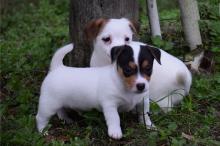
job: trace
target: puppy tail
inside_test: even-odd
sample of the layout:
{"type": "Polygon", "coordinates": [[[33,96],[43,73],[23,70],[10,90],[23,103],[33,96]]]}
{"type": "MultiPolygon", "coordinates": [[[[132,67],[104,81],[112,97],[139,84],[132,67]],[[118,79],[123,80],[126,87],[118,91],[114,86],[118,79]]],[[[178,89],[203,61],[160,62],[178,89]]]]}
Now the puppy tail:
{"type": "Polygon", "coordinates": [[[189,93],[192,81],[192,77],[190,71],[189,72],[188,68],[186,72],[182,72],[178,73],[177,78],[177,80],[179,84],[184,86],[185,94],[186,95],[190,94],[189,93]]]}
{"type": "Polygon", "coordinates": [[[50,71],[51,71],[57,68],[58,67],[63,65],[63,59],[65,55],[71,51],[72,51],[74,45],[72,44],[73,43],[69,44],[63,47],[58,49],[53,56],[50,66],[50,71]]]}

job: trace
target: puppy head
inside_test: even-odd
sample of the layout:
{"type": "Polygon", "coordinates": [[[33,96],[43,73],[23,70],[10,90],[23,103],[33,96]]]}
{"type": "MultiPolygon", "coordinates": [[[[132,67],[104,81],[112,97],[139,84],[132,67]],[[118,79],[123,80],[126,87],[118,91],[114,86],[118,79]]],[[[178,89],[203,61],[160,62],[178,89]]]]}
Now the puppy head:
{"type": "Polygon", "coordinates": [[[99,19],[93,20],[86,26],[85,31],[86,36],[89,41],[93,41],[96,48],[98,48],[109,56],[110,56],[110,51],[112,47],[122,45],[128,44],[131,42],[133,34],[137,33],[136,32],[136,29],[134,24],[130,21],[129,20],[124,18],[118,19],[105,19],[101,18],[99,19]]]}
{"type": "Polygon", "coordinates": [[[160,65],[160,59],[161,53],[159,49],[149,46],[145,45],[143,46],[139,44],[133,42],[129,45],[117,46],[112,48],[111,51],[111,56],[112,62],[115,62],[117,67],[117,71],[120,77],[121,77],[126,89],[132,92],[141,93],[147,91],[149,87],[149,83],[153,68],[153,64],[154,58],[160,65]]]}

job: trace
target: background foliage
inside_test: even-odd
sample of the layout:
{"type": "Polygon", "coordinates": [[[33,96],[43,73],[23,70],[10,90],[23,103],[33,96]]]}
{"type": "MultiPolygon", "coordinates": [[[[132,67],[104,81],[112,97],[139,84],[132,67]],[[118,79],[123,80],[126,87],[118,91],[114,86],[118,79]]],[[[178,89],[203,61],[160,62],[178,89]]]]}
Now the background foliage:
{"type": "MultiPolygon", "coordinates": [[[[199,5],[201,18],[200,25],[204,47],[215,52],[216,70],[214,75],[194,75],[192,88],[189,96],[185,98],[183,102],[170,113],[165,114],[157,107],[155,103],[152,103],[152,118],[159,131],[150,131],[146,129],[135,120],[136,116],[130,113],[121,114],[122,127],[124,134],[124,139],[117,141],[108,138],[104,121],[102,114],[95,111],[80,114],[72,113],[75,122],[69,126],[62,121],[58,120],[56,116],[52,118],[48,127],[49,131],[49,136],[43,136],[38,133],[35,126],[35,118],[38,102],[40,86],[43,79],[47,72],[51,57],[56,49],[68,43],[69,39],[68,34],[68,11],[69,1],[65,0],[61,1],[57,0],[39,0],[39,2],[33,4],[28,0],[22,0],[13,4],[1,17],[0,28],[1,32],[0,39],[0,68],[1,90],[0,95],[1,103],[0,107],[1,125],[0,139],[1,145],[79,145],[163,145],[172,145],[176,146],[187,145],[220,145],[220,78],[219,65],[220,59],[218,54],[220,50],[220,27],[219,0],[199,0],[199,5]]],[[[180,23],[180,16],[177,3],[170,0],[164,1],[159,1],[159,7],[163,40],[150,37],[148,21],[146,18],[146,7],[142,7],[140,16],[141,28],[140,37],[142,41],[154,44],[175,55],[180,56],[184,53],[183,49],[185,45],[180,23]]],[[[145,0],[140,0],[141,6],[144,6],[145,0]]]]}

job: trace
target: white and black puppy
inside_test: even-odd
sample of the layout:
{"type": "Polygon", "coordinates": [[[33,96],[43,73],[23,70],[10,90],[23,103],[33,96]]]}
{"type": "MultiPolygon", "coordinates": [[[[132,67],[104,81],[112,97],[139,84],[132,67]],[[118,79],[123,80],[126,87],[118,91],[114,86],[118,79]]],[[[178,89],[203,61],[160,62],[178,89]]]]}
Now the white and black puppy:
{"type": "MultiPolygon", "coordinates": [[[[108,135],[115,139],[119,139],[122,137],[122,133],[120,125],[120,120],[118,112],[124,111],[128,111],[134,108],[136,104],[140,103],[145,96],[145,103],[149,108],[149,100],[148,96],[149,88],[149,81],[152,73],[153,63],[155,58],[160,64],[160,50],[136,43],[132,43],[129,45],[125,45],[111,48],[110,54],[112,62],[113,63],[105,67],[77,68],[64,66],[62,61],[65,55],[72,50],[72,45],[68,45],[58,50],[53,57],[51,65],[50,71],[42,83],[38,111],[36,118],[37,122],[37,127],[40,132],[44,129],[48,122],[50,117],[55,114],[59,114],[60,109],[64,107],[70,108],[81,111],[89,110],[94,108],[103,112],[108,129],[108,135]]],[[[151,121],[146,114],[147,123],[151,126],[151,121]]]]}

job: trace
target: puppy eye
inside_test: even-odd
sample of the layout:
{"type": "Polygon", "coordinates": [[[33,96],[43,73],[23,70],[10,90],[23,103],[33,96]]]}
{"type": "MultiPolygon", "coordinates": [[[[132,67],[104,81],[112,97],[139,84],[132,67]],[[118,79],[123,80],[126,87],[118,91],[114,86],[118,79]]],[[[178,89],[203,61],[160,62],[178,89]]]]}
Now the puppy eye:
{"type": "Polygon", "coordinates": [[[148,65],[149,66],[147,66],[144,68],[142,69],[145,71],[151,71],[152,69],[152,67],[148,65]]]}
{"type": "Polygon", "coordinates": [[[127,42],[131,39],[128,37],[126,37],[125,40],[127,42]]]}
{"type": "Polygon", "coordinates": [[[110,40],[110,37],[105,37],[101,39],[106,43],[110,42],[111,38],[110,40]]]}
{"type": "Polygon", "coordinates": [[[123,71],[125,76],[128,77],[134,74],[135,74],[135,70],[129,67],[126,67],[126,69],[125,67],[123,71]]]}
{"type": "Polygon", "coordinates": [[[152,71],[152,67],[146,67],[144,68],[143,69],[143,73],[149,76],[151,75],[152,71]]]}

